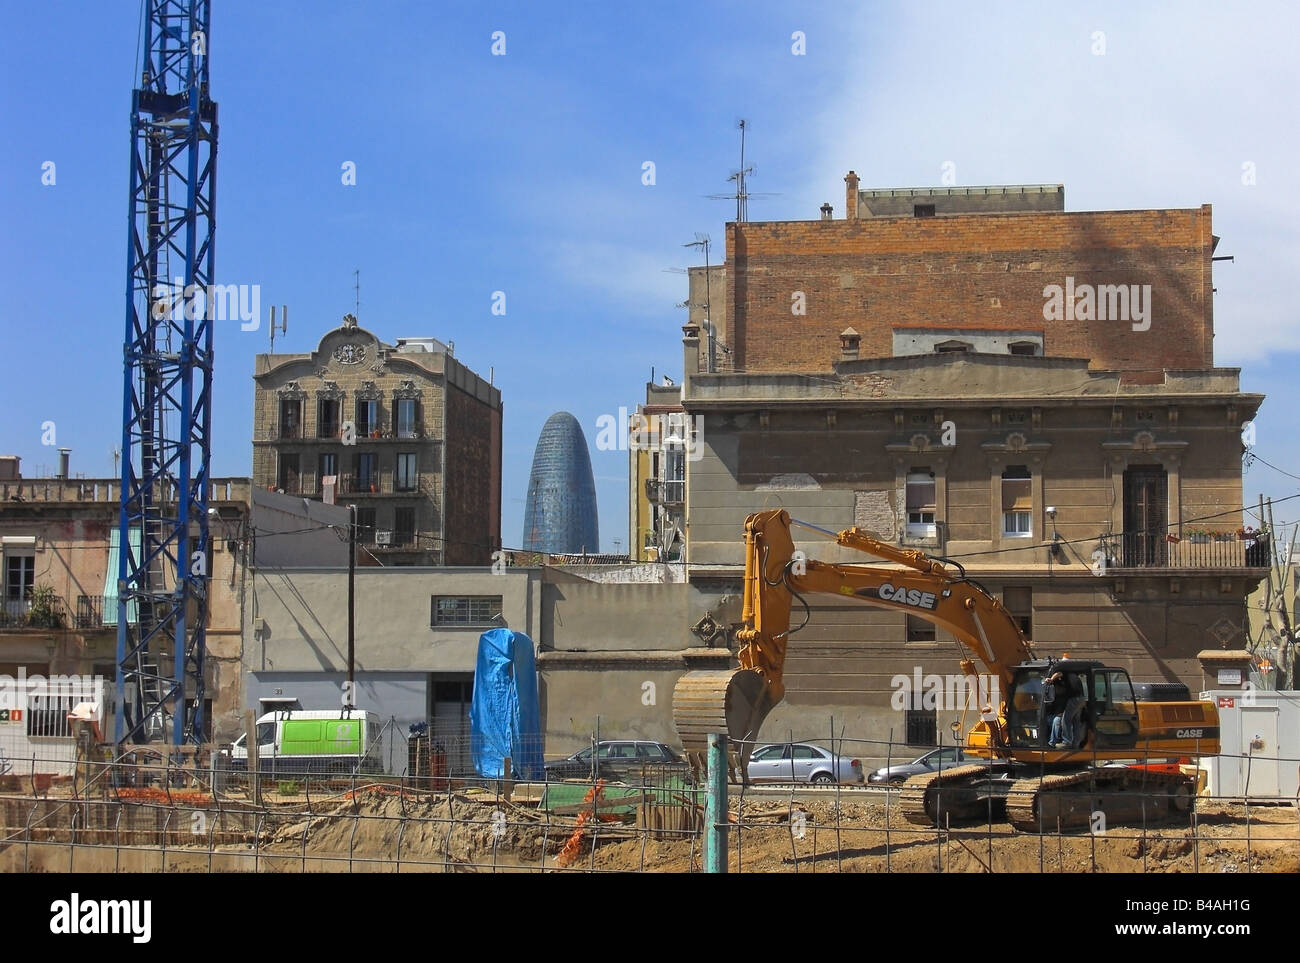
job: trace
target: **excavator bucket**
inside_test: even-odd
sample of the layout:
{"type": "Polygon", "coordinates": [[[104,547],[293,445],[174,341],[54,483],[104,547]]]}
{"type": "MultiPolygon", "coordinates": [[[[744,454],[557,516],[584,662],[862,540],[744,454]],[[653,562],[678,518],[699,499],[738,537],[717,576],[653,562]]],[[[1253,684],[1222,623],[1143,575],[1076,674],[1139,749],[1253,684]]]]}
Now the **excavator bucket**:
{"type": "Polygon", "coordinates": [[[747,781],[747,763],[761,725],[774,705],[767,684],[757,670],[743,669],[689,671],[679,679],[674,690],[673,712],[675,725],[689,761],[699,770],[705,769],[709,733],[722,733],[729,737],[730,763],[741,781],[747,781]]]}

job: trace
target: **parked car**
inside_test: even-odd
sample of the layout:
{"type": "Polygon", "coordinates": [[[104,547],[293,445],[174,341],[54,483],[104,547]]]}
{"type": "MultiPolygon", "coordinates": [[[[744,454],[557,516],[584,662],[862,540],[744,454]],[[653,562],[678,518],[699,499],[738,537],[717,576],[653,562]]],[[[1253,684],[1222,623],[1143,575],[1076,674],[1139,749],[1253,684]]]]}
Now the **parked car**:
{"type": "Polygon", "coordinates": [[[976,760],[967,758],[960,747],[943,747],[928,752],[910,762],[883,767],[872,772],[868,778],[868,783],[879,784],[898,784],[917,774],[937,772],[976,760]]]}
{"type": "Polygon", "coordinates": [[[751,755],[747,771],[751,783],[768,782],[825,783],[864,781],[861,760],[845,758],[816,745],[805,743],[784,743],[757,747],[751,755]]]}
{"type": "Polygon", "coordinates": [[[667,770],[689,772],[688,763],[671,747],[658,742],[634,740],[601,741],[594,747],[588,747],[562,759],[544,762],[547,779],[554,780],[572,778],[591,778],[593,774],[593,753],[596,769],[594,776],[609,780],[623,780],[643,772],[658,773],[667,770]]]}

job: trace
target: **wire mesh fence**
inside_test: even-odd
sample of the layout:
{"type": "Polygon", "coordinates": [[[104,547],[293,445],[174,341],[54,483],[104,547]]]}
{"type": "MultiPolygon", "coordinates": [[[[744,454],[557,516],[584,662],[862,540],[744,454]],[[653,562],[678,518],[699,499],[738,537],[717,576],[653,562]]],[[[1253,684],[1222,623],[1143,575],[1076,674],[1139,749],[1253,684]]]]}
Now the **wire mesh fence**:
{"type": "MultiPolygon", "coordinates": [[[[9,871],[176,872],[701,872],[706,829],[703,780],[685,763],[624,755],[631,740],[594,741],[586,758],[551,759],[539,774],[526,776],[512,762],[486,777],[448,761],[475,752],[474,745],[449,745],[424,731],[385,745],[390,772],[359,762],[344,769],[232,771],[228,756],[209,748],[182,753],[142,747],[103,761],[83,752],[70,773],[52,773],[46,759],[8,760],[8,771],[0,774],[0,869],[9,871]]],[[[1115,810],[1106,787],[1083,782],[1054,792],[1056,818],[1042,818],[1030,832],[1008,820],[1004,805],[945,806],[942,782],[934,809],[919,822],[911,783],[866,782],[861,769],[841,768],[841,781],[813,782],[814,768],[782,751],[791,776],[755,773],[766,781],[733,780],[728,789],[727,841],[732,872],[1272,872],[1300,870],[1300,816],[1295,799],[1200,796],[1180,810],[1157,778],[1126,793],[1129,816],[1102,822],[1077,816],[1115,810]]],[[[850,738],[801,742],[791,732],[790,745],[814,744],[844,768],[854,757],[908,761],[917,748],[850,738]]],[[[1246,764],[1296,767],[1298,760],[1259,757],[1246,764]]],[[[1053,774],[1037,774],[1039,786],[1051,787],[1053,774]]]]}

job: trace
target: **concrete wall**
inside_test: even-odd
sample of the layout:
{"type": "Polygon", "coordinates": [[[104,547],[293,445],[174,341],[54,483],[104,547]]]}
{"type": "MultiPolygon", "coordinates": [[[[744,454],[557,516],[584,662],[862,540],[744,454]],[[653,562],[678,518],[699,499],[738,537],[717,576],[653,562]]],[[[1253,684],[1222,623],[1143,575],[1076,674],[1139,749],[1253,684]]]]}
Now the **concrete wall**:
{"type": "MultiPolygon", "coordinates": [[[[436,595],[502,596],[502,612],[509,627],[539,639],[540,592],[534,571],[508,568],[502,575],[487,569],[436,569],[400,567],[357,569],[355,597],[355,644],[357,668],[366,671],[474,671],[478,637],[487,626],[452,628],[431,626],[431,598],[436,595]]],[[[253,575],[254,603],[248,610],[248,644],[245,649],[245,663],[251,672],[337,672],[345,670],[347,651],[347,575],[345,571],[289,568],[274,571],[260,570],[253,575]]]]}
{"type": "Polygon", "coordinates": [[[347,567],[348,551],[347,529],[351,522],[351,512],[345,507],[259,489],[253,489],[252,525],[256,533],[254,564],[262,568],[275,568],[283,566],[347,567]]]}

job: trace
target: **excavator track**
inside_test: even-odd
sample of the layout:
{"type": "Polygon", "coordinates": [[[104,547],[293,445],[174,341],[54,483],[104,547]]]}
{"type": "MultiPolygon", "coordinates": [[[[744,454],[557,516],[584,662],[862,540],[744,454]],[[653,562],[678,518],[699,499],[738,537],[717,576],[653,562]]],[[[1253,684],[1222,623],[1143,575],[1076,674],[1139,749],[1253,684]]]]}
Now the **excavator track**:
{"type": "Polygon", "coordinates": [[[911,777],[903,784],[900,805],[904,818],[910,823],[932,827],[946,825],[950,819],[965,819],[984,814],[987,804],[974,788],[973,783],[981,783],[989,776],[991,768],[988,763],[950,768],[936,773],[926,773],[911,777]]]}
{"type": "Polygon", "coordinates": [[[1191,777],[1178,773],[1164,773],[1119,767],[1107,767],[1015,780],[1006,793],[1007,819],[1016,830],[1029,833],[1055,832],[1059,830],[1093,828],[1095,819],[1104,820],[1100,826],[1133,823],[1156,825],[1181,819],[1194,805],[1195,782],[1191,777]]]}

